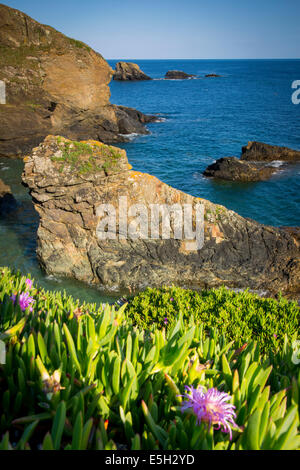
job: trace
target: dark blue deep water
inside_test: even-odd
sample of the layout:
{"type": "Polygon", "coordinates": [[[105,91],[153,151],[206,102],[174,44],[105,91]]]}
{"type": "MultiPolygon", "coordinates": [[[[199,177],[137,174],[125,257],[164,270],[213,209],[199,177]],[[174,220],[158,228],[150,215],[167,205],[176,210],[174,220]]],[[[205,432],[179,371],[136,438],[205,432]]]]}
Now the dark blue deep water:
{"type": "MultiPolygon", "coordinates": [[[[292,60],[137,60],[136,62],[146,74],[158,80],[138,82],[111,82],[111,102],[136,108],[146,113],[159,113],[167,121],[149,125],[150,136],[137,137],[130,143],[124,145],[130,162],[135,169],[153,174],[165,182],[181,190],[226,206],[244,216],[252,218],[262,223],[274,225],[300,225],[300,164],[291,166],[265,182],[243,184],[227,182],[218,182],[202,177],[203,170],[216,159],[227,156],[240,156],[242,146],[253,140],[289,147],[300,150],[300,105],[292,104],[292,82],[300,78],[300,61],[292,60]],[[160,80],[168,70],[181,70],[201,77],[209,73],[221,74],[222,78],[213,78],[185,80],[160,80]]],[[[110,65],[114,68],[116,61],[109,61],[110,65]]]]}
{"type": "MultiPolygon", "coordinates": [[[[165,182],[181,190],[226,206],[242,215],[266,224],[300,226],[300,164],[290,166],[287,170],[283,170],[266,182],[242,184],[209,180],[202,176],[203,170],[216,159],[226,156],[240,156],[241,147],[251,140],[263,141],[270,144],[286,146],[300,150],[300,107],[292,104],[292,82],[300,79],[300,61],[290,60],[265,61],[231,60],[160,60],[135,61],[146,74],[157,80],[141,82],[111,82],[111,102],[136,108],[148,114],[159,114],[164,122],[149,124],[150,135],[136,137],[129,143],[119,145],[126,149],[129,161],[135,169],[153,174],[165,182]],[[162,80],[167,70],[180,70],[203,77],[207,73],[219,73],[223,78],[213,78],[172,81],[162,80]]],[[[63,290],[82,300],[97,301],[114,299],[111,293],[107,296],[102,292],[73,281],[46,277],[39,268],[35,255],[38,218],[26,189],[21,185],[20,180],[23,164],[20,160],[10,160],[2,158],[0,162],[0,177],[11,186],[18,203],[18,210],[0,219],[0,265],[19,269],[25,274],[29,271],[44,288],[63,290]]],[[[113,68],[117,61],[109,61],[113,68]]]]}

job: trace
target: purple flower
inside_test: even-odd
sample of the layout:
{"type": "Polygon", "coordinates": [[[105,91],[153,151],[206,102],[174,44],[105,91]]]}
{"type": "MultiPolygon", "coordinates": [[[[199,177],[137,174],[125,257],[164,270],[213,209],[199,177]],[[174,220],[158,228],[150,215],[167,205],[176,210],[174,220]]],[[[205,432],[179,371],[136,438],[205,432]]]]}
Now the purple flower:
{"type": "Polygon", "coordinates": [[[28,277],[25,282],[26,285],[29,290],[32,289],[33,285],[32,279],[31,281],[28,277]]]}
{"type": "Polygon", "coordinates": [[[194,388],[186,386],[187,393],[181,396],[188,399],[182,403],[182,412],[191,408],[196,416],[198,424],[205,422],[212,426],[216,425],[216,429],[221,429],[222,432],[229,433],[230,439],[232,439],[232,431],[231,426],[238,427],[234,420],[236,417],[234,410],[236,406],[226,403],[232,398],[227,393],[218,391],[216,388],[210,388],[204,394],[203,387],[194,388]]]}
{"type": "Polygon", "coordinates": [[[167,325],[168,324],[168,320],[166,316],[164,319],[164,324],[167,325]]]}
{"type": "Polygon", "coordinates": [[[174,300],[174,298],[170,298],[170,301],[173,302],[174,300]]]}
{"type": "Polygon", "coordinates": [[[275,334],[273,334],[274,338],[277,338],[277,335],[275,334]]]}
{"type": "MultiPolygon", "coordinates": [[[[33,310],[33,308],[31,305],[36,301],[32,298],[34,297],[29,296],[29,293],[24,293],[22,292],[19,297],[19,304],[22,311],[25,311],[26,309],[26,308],[30,307],[30,312],[34,311],[33,310]]],[[[11,299],[14,303],[16,299],[16,294],[11,295],[11,299]]]]}

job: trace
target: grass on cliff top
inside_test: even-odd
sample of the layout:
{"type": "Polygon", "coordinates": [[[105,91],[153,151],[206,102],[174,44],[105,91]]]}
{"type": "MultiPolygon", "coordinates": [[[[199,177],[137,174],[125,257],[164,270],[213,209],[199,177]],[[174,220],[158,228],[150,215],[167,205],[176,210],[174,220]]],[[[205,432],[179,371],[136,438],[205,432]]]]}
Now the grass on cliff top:
{"type": "Polygon", "coordinates": [[[84,42],[71,38],[67,38],[71,44],[72,45],[80,49],[84,49],[90,52],[92,50],[91,47],[84,43],[84,42]]]}
{"type": "Polygon", "coordinates": [[[61,156],[52,156],[51,159],[54,162],[60,162],[59,172],[63,172],[66,165],[70,166],[72,171],[76,171],[82,175],[99,171],[107,171],[116,167],[121,155],[115,148],[92,140],[90,143],[73,141],[66,141],[58,136],[57,141],[62,152],[61,156]],[[103,163],[99,164],[98,158],[103,159],[103,163]]]}
{"type": "MultiPolygon", "coordinates": [[[[247,347],[239,349],[215,328],[207,328],[206,323],[185,325],[180,317],[168,331],[160,330],[153,320],[147,332],[135,326],[126,313],[126,305],[121,308],[80,304],[65,294],[44,291],[19,273],[14,274],[7,268],[0,268],[0,332],[1,356],[6,355],[5,364],[0,364],[0,450],[39,450],[93,450],[293,450],[300,449],[299,418],[300,376],[291,341],[286,338],[283,348],[274,354],[261,352],[259,347],[253,340],[247,347]],[[181,405],[188,403],[187,398],[182,398],[187,386],[204,393],[213,388],[218,397],[223,397],[223,406],[219,403],[225,418],[228,399],[234,410],[233,420],[227,422],[232,434],[222,432],[223,420],[219,426],[210,425],[198,416],[196,406],[187,410],[181,405]]],[[[214,417],[209,402],[202,402],[209,417],[214,417]]],[[[162,291],[158,290],[156,295],[161,297],[162,291]]]]}
{"type": "Polygon", "coordinates": [[[15,67],[26,65],[26,66],[30,65],[31,68],[37,68],[38,64],[37,61],[33,61],[27,58],[37,56],[42,52],[50,52],[51,46],[47,44],[39,46],[29,46],[11,47],[0,45],[0,67],[10,66],[15,67]]]}
{"type": "Polygon", "coordinates": [[[262,298],[247,291],[236,293],[223,287],[218,289],[206,290],[200,292],[174,287],[166,287],[158,289],[149,288],[132,298],[128,306],[127,313],[139,327],[147,329],[154,323],[160,328],[171,327],[182,313],[186,325],[190,322],[192,316],[196,324],[202,323],[207,328],[216,327],[230,341],[234,341],[238,347],[252,340],[256,340],[264,351],[276,351],[283,347],[285,335],[291,340],[296,338],[299,333],[300,312],[297,302],[287,300],[280,295],[278,300],[270,298],[262,298]]]}

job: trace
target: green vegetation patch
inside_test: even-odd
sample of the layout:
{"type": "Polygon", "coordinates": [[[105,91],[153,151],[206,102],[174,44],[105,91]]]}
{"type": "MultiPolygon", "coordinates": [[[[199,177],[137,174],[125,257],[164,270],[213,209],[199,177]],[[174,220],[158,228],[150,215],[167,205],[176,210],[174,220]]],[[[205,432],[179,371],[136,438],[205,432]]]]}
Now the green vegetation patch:
{"type": "Polygon", "coordinates": [[[78,48],[83,49],[87,49],[85,50],[90,51],[92,50],[88,45],[81,41],[71,38],[67,38],[71,44],[72,45],[78,48]]]}
{"type": "Polygon", "coordinates": [[[143,328],[148,328],[154,321],[159,328],[170,326],[176,321],[181,313],[185,322],[188,323],[193,316],[195,323],[201,322],[208,328],[215,327],[229,339],[236,341],[239,346],[254,339],[258,341],[263,350],[276,350],[283,346],[285,334],[290,340],[299,330],[299,308],[296,302],[289,301],[280,296],[278,300],[269,298],[265,299],[248,292],[236,293],[223,287],[223,288],[198,292],[174,287],[166,287],[159,289],[153,289],[149,288],[136,296],[130,302],[127,311],[129,316],[134,319],[135,323],[143,328]]]}
{"type": "Polygon", "coordinates": [[[52,156],[51,159],[54,162],[60,162],[59,172],[63,172],[66,165],[71,167],[71,171],[75,171],[81,175],[102,171],[106,172],[117,167],[121,154],[114,148],[92,140],[91,143],[71,141],[66,141],[62,138],[58,138],[58,143],[62,152],[62,156],[52,156]]]}
{"type": "Polygon", "coordinates": [[[86,303],[82,305],[64,293],[48,292],[36,286],[30,278],[0,267],[0,405],[0,450],[16,449],[73,450],[99,449],[146,450],[291,450],[300,448],[299,419],[299,399],[300,383],[299,362],[294,345],[285,337],[284,346],[275,354],[261,352],[258,344],[252,340],[245,348],[236,349],[236,341],[230,341],[216,328],[210,328],[205,323],[185,325],[181,314],[168,331],[157,328],[154,320],[146,331],[134,325],[126,313],[126,304],[121,308],[105,305],[98,307],[86,303]],[[194,406],[196,399],[203,407],[194,406]]]}

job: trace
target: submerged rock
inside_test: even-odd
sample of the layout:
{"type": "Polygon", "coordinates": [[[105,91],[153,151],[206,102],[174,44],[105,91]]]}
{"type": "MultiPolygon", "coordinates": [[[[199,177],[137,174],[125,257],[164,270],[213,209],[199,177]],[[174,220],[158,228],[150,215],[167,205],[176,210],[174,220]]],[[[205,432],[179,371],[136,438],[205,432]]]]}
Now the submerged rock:
{"type": "Polygon", "coordinates": [[[115,70],[114,74],[113,79],[119,81],[132,81],[151,80],[151,77],[147,76],[140,68],[137,64],[129,62],[123,62],[121,61],[116,64],[115,70]]]}
{"type": "MultiPolygon", "coordinates": [[[[19,156],[26,155],[50,133],[60,134],[72,139],[93,139],[105,142],[115,142],[126,141],[125,137],[120,136],[124,130],[124,113],[109,102],[110,92],[108,85],[114,72],[101,55],[82,42],[67,37],[49,26],[42,25],[23,13],[1,4],[0,9],[0,80],[4,81],[6,86],[6,104],[0,104],[0,156],[19,156]]],[[[146,133],[140,118],[135,121],[131,114],[130,125],[130,132],[146,133]]]]}
{"type": "Polygon", "coordinates": [[[219,78],[222,76],[217,74],[212,73],[210,74],[206,74],[205,77],[208,78],[219,78]]]}
{"type": "Polygon", "coordinates": [[[164,78],[167,79],[187,79],[195,77],[195,75],[188,74],[182,71],[172,70],[173,71],[169,71],[166,73],[164,78]]]}
{"type": "Polygon", "coordinates": [[[243,147],[242,150],[241,160],[254,161],[263,161],[261,162],[270,161],[282,161],[293,162],[300,161],[300,151],[299,151],[284,147],[271,145],[259,142],[249,142],[248,145],[243,147]]]}
{"type": "Polygon", "coordinates": [[[16,201],[13,195],[12,196],[11,188],[7,185],[0,179],[0,212],[1,214],[11,209],[16,206],[16,201]]]}
{"type": "MultiPolygon", "coordinates": [[[[125,151],[93,141],[74,142],[59,137],[49,136],[32,153],[30,157],[26,157],[23,180],[29,188],[35,207],[40,216],[37,253],[40,263],[48,274],[72,277],[85,282],[97,284],[108,289],[140,288],[173,284],[198,288],[216,287],[222,285],[234,288],[248,287],[257,290],[292,292],[299,290],[300,282],[300,267],[299,246],[294,237],[284,230],[262,225],[252,220],[244,218],[224,207],[184,193],[165,184],[153,176],[132,170],[128,162],[125,151]],[[172,231],[169,239],[154,239],[146,237],[138,239],[126,238],[127,229],[119,220],[119,199],[126,196],[128,209],[134,204],[143,204],[147,209],[146,219],[150,225],[151,204],[190,204],[194,212],[197,204],[204,205],[204,245],[200,250],[188,239],[175,239],[172,231]],[[116,208],[116,239],[100,239],[97,235],[97,227],[101,219],[98,211],[100,204],[109,204],[116,208]]],[[[128,227],[137,220],[128,216],[128,227]]]]}
{"type": "Polygon", "coordinates": [[[220,179],[232,181],[248,182],[263,181],[269,178],[276,170],[276,168],[267,166],[257,163],[242,161],[235,157],[226,157],[218,159],[215,163],[208,166],[204,172],[204,176],[217,178],[220,179]]]}

